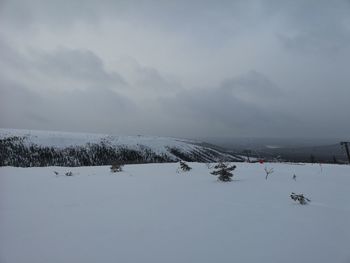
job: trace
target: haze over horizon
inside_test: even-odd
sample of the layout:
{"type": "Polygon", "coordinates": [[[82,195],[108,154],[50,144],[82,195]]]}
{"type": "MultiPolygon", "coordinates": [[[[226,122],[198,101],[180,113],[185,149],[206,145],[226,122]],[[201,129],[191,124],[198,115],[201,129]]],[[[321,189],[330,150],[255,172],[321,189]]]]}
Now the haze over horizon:
{"type": "Polygon", "coordinates": [[[32,129],[131,135],[143,134],[189,138],[210,137],[258,137],[349,138],[350,130],[349,112],[350,84],[349,66],[350,56],[350,0],[328,1],[277,1],[271,0],[229,1],[97,1],[35,0],[31,1],[3,0],[0,4],[0,128],[32,129]]]}

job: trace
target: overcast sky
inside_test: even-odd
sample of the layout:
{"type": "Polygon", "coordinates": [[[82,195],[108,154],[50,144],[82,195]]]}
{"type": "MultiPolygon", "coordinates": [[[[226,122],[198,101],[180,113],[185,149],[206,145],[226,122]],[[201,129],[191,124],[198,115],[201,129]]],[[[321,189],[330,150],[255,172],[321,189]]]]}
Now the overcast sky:
{"type": "Polygon", "coordinates": [[[238,1],[160,1],[46,0],[0,0],[0,128],[16,128],[92,132],[130,135],[143,134],[194,138],[207,136],[222,137],[342,137],[350,139],[350,1],[325,0],[263,1],[246,0],[238,1]]]}

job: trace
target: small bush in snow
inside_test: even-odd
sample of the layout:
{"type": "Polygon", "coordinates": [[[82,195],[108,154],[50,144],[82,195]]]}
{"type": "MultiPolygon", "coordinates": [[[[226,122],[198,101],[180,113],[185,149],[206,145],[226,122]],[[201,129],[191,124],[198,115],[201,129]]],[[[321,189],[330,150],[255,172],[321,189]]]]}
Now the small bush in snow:
{"type": "Polygon", "coordinates": [[[186,162],[182,161],[180,161],[180,165],[179,169],[184,172],[190,171],[192,169],[186,162]]]}
{"type": "Polygon", "coordinates": [[[214,165],[214,164],[207,162],[205,164],[208,169],[213,169],[214,165]]]}
{"type": "Polygon", "coordinates": [[[122,167],[123,165],[119,163],[114,163],[110,168],[111,172],[115,173],[116,172],[120,172],[122,171],[122,167]]]}
{"type": "Polygon", "coordinates": [[[274,172],[274,169],[273,168],[269,168],[269,170],[266,166],[264,169],[266,174],[265,179],[267,180],[269,174],[270,174],[274,172]]]}
{"type": "Polygon", "coordinates": [[[68,176],[73,176],[73,174],[70,170],[69,172],[66,172],[65,175],[68,176]]]}
{"type": "Polygon", "coordinates": [[[311,201],[311,200],[303,196],[305,195],[301,194],[296,194],[292,192],[290,196],[294,201],[298,201],[301,205],[304,205],[311,201]]]}
{"type": "Polygon", "coordinates": [[[218,178],[219,181],[228,182],[232,180],[233,175],[232,171],[237,167],[235,165],[231,166],[223,162],[219,162],[218,164],[214,166],[214,168],[215,170],[210,173],[214,175],[219,177],[218,178]]]}

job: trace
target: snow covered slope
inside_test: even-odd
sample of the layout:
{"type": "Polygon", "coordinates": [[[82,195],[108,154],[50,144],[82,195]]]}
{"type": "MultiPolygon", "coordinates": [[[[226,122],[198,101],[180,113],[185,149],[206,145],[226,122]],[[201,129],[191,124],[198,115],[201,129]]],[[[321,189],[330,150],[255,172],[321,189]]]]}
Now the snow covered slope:
{"type": "Polygon", "coordinates": [[[110,173],[109,166],[68,168],[61,167],[27,168],[0,167],[0,262],[7,263],[81,263],[149,262],[156,263],[230,263],[234,262],[245,263],[263,262],[274,263],[350,263],[350,166],[340,165],[305,165],[236,163],[234,181],[230,183],[219,183],[203,163],[188,163],[193,169],[187,173],[177,173],[178,163],[160,164],[125,165],[122,173],[110,173]],[[301,193],[311,199],[311,203],[303,206],[290,199],[290,192],[301,193]],[[264,165],[276,171],[265,180],[264,165]],[[72,170],[73,176],[68,177],[63,174],[72,170]],[[291,179],[296,173],[296,180],[291,179]]]}
{"type": "Polygon", "coordinates": [[[69,166],[92,165],[98,165],[109,164],[114,161],[135,162],[168,162],[183,159],[187,161],[215,161],[220,159],[224,159],[232,161],[243,161],[242,157],[223,153],[194,141],[174,138],[143,136],[115,136],[99,134],[90,134],[59,132],[6,129],[0,129],[0,165],[27,166],[36,166],[59,165],[69,166]]]}

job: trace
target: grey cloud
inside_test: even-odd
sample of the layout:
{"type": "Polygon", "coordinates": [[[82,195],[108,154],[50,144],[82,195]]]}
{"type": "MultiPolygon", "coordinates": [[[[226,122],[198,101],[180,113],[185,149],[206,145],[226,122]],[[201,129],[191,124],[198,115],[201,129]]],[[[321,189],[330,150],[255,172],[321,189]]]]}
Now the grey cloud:
{"type": "Polygon", "coordinates": [[[118,62],[118,70],[120,70],[125,78],[126,78],[129,86],[129,90],[132,89],[136,92],[140,93],[145,97],[149,97],[150,95],[154,97],[161,96],[159,97],[166,96],[176,93],[183,89],[181,84],[171,76],[165,76],[160,72],[156,68],[142,65],[136,60],[130,57],[122,57],[118,62]]]}
{"type": "Polygon", "coordinates": [[[26,66],[23,57],[20,56],[14,49],[9,46],[11,45],[4,40],[5,39],[0,38],[0,51],[1,49],[0,56],[0,65],[2,65],[2,67],[6,67],[17,68],[17,69],[22,68],[25,66],[26,66]]]}
{"type": "Polygon", "coordinates": [[[316,53],[319,55],[325,52],[333,53],[349,46],[350,42],[350,21],[349,19],[350,5],[349,1],[341,0],[331,2],[324,0],[318,1],[312,0],[310,1],[291,1],[287,2],[275,1],[268,1],[265,7],[270,11],[269,13],[278,17],[279,21],[282,21],[284,27],[279,30],[277,34],[280,39],[286,48],[296,51],[316,53]]]}
{"type": "Polygon", "coordinates": [[[134,119],[139,111],[136,105],[133,104],[130,100],[107,89],[103,89],[99,90],[95,89],[84,91],[76,90],[72,92],[61,94],[49,99],[45,107],[50,113],[52,120],[51,126],[55,127],[55,129],[68,129],[77,131],[81,130],[107,133],[109,131],[119,132],[123,131],[125,123],[127,123],[128,119],[134,119]]]}
{"type": "Polygon", "coordinates": [[[43,91],[56,89],[57,91],[61,90],[86,89],[93,88],[104,89],[115,89],[113,90],[123,89],[127,84],[124,80],[118,73],[113,71],[109,72],[105,69],[103,61],[99,57],[89,50],[73,49],[59,47],[51,52],[34,50],[30,50],[25,53],[17,52],[3,41],[0,41],[0,47],[2,47],[2,51],[0,55],[0,66],[2,70],[1,77],[9,81],[20,82],[29,89],[43,91]]]}
{"type": "Polygon", "coordinates": [[[153,88],[157,90],[164,89],[170,89],[175,86],[174,85],[166,80],[160,74],[155,68],[147,67],[138,67],[135,72],[136,76],[136,85],[141,85],[147,88],[153,88]]]}
{"type": "Polygon", "coordinates": [[[134,15],[134,18],[138,17],[144,20],[154,21],[159,19],[163,21],[166,26],[174,28],[177,27],[176,23],[169,14],[173,14],[186,23],[198,23],[199,26],[204,20],[209,20],[212,22],[221,17],[226,17],[231,14],[240,14],[242,10],[247,10],[254,2],[246,4],[244,0],[228,1],[223,1],[218,5],[212,1],[188,1],[182,0],[174,2],[172,1],[163,1],[151,0],[143,1],[135,0],[123,1],[103,0],[99,1],[89,0],[65,1],[49,0],[33,0],[29,2],[17,0],[3,0],[1,4],[2,16],[8,20],[13,22],[34,23],[47,23],[58,26],[70,24],[80,20],[97,22],[104,17],[113,17],[116,19],[122,19],[134,15]],[[153,17],[152,14],[158,14],[153,17]]]}
{"type": "Polygon", "coordinates": [[[0,13],[3,21],[7,23],[11,27],[19,28],[23,27],[27,29],[33,25],[49,25],[55,27],[59,27],[62,25],[72,25],[76,22],[81,21],[88,21],[95,22],[99,20],[96,11],[100,8],[96,1],[54,1],[50,0],[46,1],[42,0],[22,1],[18,0],[3,0],[0,4],[0,13]]]}
{"type": "Polygon", "coordinates": [[[223,136],[282,137],[303,137],[307,136],[318,137],[341,137],[350,132],[350,127],[347,121],[348,109],[347,99],[350,91],[342,90],[344,99],[336,99],[338,95],[326,90],[316,92],[305,97],[292,91],[288,92],[284,91],[266,76],[260,73],[253,71],[224,81],[219,86],[210,88],[185,91],[181,92],[174,98],[163,101],[163,106],[173,118],[179,130],[184,134],[192,134],[192,136],[215,136],[219,134],[223,136]],[[244,97],[241,92],[245,92],[244,97]]]}
{"type": "Polygon", "coordinates": [[[67,49],[62,48],[51,53],[45,52],[33,52],[26,56],[17,53],[7,46],[3,45],[9,51],[5,57],[6,61],[0,64],[3,69],[0,78],[1,112],[0,121],[1,127],[30,128],[68,130],[78,131],[82,129],[86,131],[105,132],[109,130],[120,131],[124,129],[118,124],[135,117],[139,111],[138,107],[129,99],[117,93],[115,89],[122,85],[127,85],[116,72],[109,73],[105,71],[101,60],[91,52],[67,49]],[[17,63],[7,63],[13,60],[17,63]],[[58,89],[52,91],[52,86],[58,89]],[[66,84],[67,88],[61,87],[66,84]],[[10,76],[17,76],[16,79],[10,76]]]}
{"type": "Polygon", "coordinates": [[[101,132],[107,133],[112,131],[116,133],[125,131],[128,121],[133,121],[140,111],[136,105],[128,99],[108,89],[102,89],[76,90],[54,94],[40,95],[23,87],[19,86],[9,85],[0,80],[1,109],[0,118],[0,123],[1,127],[62,130],[101,132]]]}
{"type": "Polygon", "coordinates": [[[24,88],[20,87],[7,86],[0,82],[1,106],[0,121],[1,127],[25,128],[38,129],[53,129],[62,130],[81,131],[106,132],[110,131],[119,132],[123,131],[123,126],[120,124],[127,122],[129,118],[134,118],[138,109],[133,103],[111,91],[105,89],[98,91],[94,90],[82,91],[77,90],[72,92],[57,94],[54,96],[41,96],[24,88]]]}
{"type": "Polygon", "coordinates": [[[18,85],[14,83],[8,82],[4,79],[0,77],[0,123],[1,127],[5,127],[22,128],[26,127],[30,128],[34,128],[37,123],[37,119],[45,119],[42,112],[35,110],[38,108],[43,108],[44,104],[42,99],[40,95],[33,92],[18,85]],[[36,118],[33,122],[33,118],[30,120],[24,116],[36,116],[36,118]]]}
{"type": "Polygon", "coordinates": [[[226,79],[221,85],[221,89],[227,89],[233,92],[235,97],[239,97],[241,99],[249,100],[255,102],[264,98],[267,99],[274,99],[282,95],[282,90],[266,76],[260,73],[253,70],[234,78],[226,79]]]}
{"type": "Polygon", "coordinates": [[[102,60],[92,52],[87,50],[74,50],[61,47],[50,53],[37,53],[31,64],[39,71],[54,78],[77,79],[88,85],[93,85],[121,86],[126,84],[122,77],[117,72],[106,72],[102,60]]]}
{"type": "Polygon", "coordinates": [[[348,67],[350,56],[350,2],[339,0],[330,2],[325,0],[295,1],[261,0],[245,1],[176,1],[95,1],[35,0],[31,1],[5,0],[0,2],[0,80],[1,102],[0,125],[6,127],[57,129],[124,133],[129,134],[144,133],[187,137],[206,136],[347,136],[350,132],[350,124],[344,120],[348,119],[348,99],[350,95],[348,67]],[[124,61],[121,57],[131,58],[124,61]]]}
{"type": "Polygon", "coordinates": [[[181,92],[175,98],[164,101],[169,112],[177,115],[179,119],[184,118],[186,123],[192,122],[197,123],[205,123],[206,130],[199,132],[201,136],[210,134],[213,137],[218,130],[217,127],[220,127],[219,131],[227,136],[238,134],[241,136],[252,136],[255,134],[262,136],[268,136],[280,132],[285,131],[290,127],[289,123],[296,121],[292,115],[275,108],[272,102],[272,100],[279,96],[280,91],[277,86],[264,75],[254,71],[223,81],[220,86],[208,89],[200,89],[181,92]],[[255,100],[258,99],[259,103],[255,100]]]}
{"type": "Polygon", "coordinates": [[[80,22],[90,24],[97,24],[104,19],[130,22],[136,26],[141,25],[161,28],[179,34],[189,35],[202,41],[202,45],[217,46],[236,35],[242,36],[238,33],[258,29],[275,19],[275,23],[271,25],[277,24],[277,33],[287,47],[304,48],[320,47],[329,48],[339,48],[344,41],[349,42],[349,19],[350,3],[346,0],[337,0],[330,3],[326,0],[315,0],[305,1],[301,0],[289,1],[268,0],[264,1],[257,0],[249,1],[240,0],[232,1],[220,1],[220,5],[214,1],[159,1],[155,0],[141,1],[83,0],[72,1],[42,0],[23,1],[17,0],[3,0],[0,5],[0,20],[8,27],[14,26],[19,30],[24,29],[33,24],[40,26],[47,26],[51,28],[60,27],[70,27],[80,22]]]}
{"type": "Polygon", "coordinates": [[[25,113],[24,116],[29,122],[31,122],[41,125],[46,124],[50,124],[50,120],[49,119],[38,114],[29,113],[25,113]]]}

